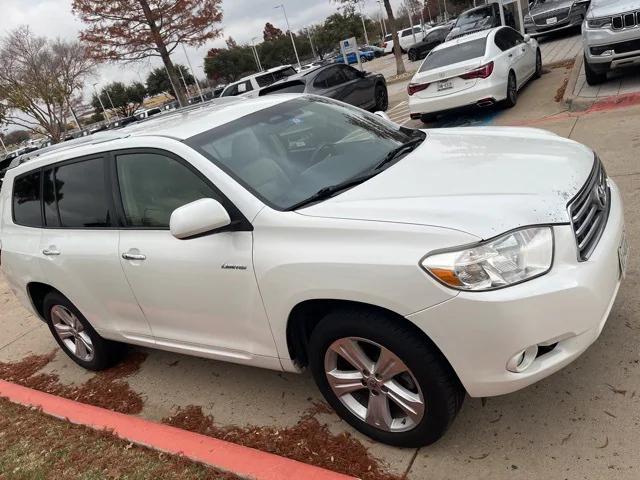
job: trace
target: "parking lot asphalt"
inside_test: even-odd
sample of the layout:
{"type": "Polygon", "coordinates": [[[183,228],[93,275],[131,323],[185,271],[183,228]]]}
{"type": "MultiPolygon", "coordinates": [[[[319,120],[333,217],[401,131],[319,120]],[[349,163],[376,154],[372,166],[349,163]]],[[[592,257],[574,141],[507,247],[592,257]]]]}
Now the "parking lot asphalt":
{"type": "MultiPolygon", "coordinates": [[[[640,466],[640,451],[637,447],[637,433],[640,423],[640,306],[637,296],[640,280],[637,247],[640,236],[640,151],[640,106],[594,112],[570,112],[553,98],[569,71],[564,68],[554,69],[525,88],[516,107],[507,111],[499,109],[461,117],[462,125],[476,121],[497,125],[527,125],[547,129],[590,146],[600,154],[610,176],[618,183],[624,196],[627,228],[632,250],[628,274],[600,339],[582,356],[567,368],[529,388],[510,395],[483,400],[467,398],[458,419],[443,440],[432,446],[419,449],[397,449],[372,442],[352,429],[333,414],[319,413],[315,417],[328,425],[333,433],[350,432],[393,472],[411,479],[531,479],[540,477],[569,479],[598,478],[638,479],[640,466]]],[[[198,405],[220,425],[247,425],[285,427],[293,426],[321,396],[308,372],[301,375],[280,373],[157,351],[151,351],[138,372],[128,378],[129,385],[144,398],[143,417],[158,420],[169,415],[178,407],[198,405]]],[[[31,353],[44,354],[57,348],[46,326],[23,309],[10,291],[5,280],[0,275],[0,317],[3,321],[3,333],[0,337],[0,361],[16,361],[31,353]]],[[[57,374],[63,384],[82,384],[92,377],[60,352],[42,371],[57,374]]],[[[392,97],[400,99],[403,88],[399,89],[392,97]]]]}

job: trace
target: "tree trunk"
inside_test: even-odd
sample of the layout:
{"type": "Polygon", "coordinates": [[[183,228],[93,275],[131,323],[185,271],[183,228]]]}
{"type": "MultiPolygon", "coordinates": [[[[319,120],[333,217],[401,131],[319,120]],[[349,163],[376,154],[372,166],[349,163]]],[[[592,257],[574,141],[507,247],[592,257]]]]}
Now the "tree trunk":
{"type": "Polygon", "coordinates": [[[166,69],[173,88],[180,106],[187,106],[187,98],[182,88],[177,75],[176,70],[171,59],[154,18],[150,7],[147,0],[138,0],[143,10],[146,19],[150,28],[157,50],[160,55],[166,69]]]}
{"type": "Polygon", "coordinates": [[[396,28],[395,19],[392,8],[390,4],[390,0],[384,0],[384,5],[387,13],[388,19],[388,28],[392,33],[392,39],[394,43],[394,47],[393,49],[396,62],[397,71],[397,75],[400,75],[406,73],[406,71],[402,56],[398,33],[396,28]]]}

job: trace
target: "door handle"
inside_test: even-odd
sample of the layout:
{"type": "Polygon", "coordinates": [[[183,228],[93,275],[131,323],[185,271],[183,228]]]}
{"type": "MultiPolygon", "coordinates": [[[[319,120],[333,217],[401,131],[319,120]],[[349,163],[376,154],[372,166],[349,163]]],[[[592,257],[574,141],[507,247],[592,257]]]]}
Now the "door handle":
{"type": "Polygon", "coordinates": [[[513,58],[513,54],[509,54],[508,56],[509,58],[513,58]]]}
{"type": "Polygon", "coordinates": [[[136,254],[126,252],[122,254],[122,258],[126,260],[141,261],[142,261],[146,260],[146,256],[143,254],[136,254]]]}
{"type": "Polygon", "coordinates": [[[61,252],[53,247],[52,247],[45,249],[42,251],[43,255],[48,256],[59,256],[61,252]]]}

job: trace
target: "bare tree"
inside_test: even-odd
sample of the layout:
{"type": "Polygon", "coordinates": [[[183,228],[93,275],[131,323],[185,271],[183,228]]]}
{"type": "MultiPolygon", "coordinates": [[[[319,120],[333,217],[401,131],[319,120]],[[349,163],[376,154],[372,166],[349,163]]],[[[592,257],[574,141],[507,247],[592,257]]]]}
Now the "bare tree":
{"type": "Polygon", "coordinates": [[[81,90],[82,81],[91,71],[94,65],[93,60],[87,57],[83,48],[76,42],[68,42],[57,40],[52,42],[43,37],[35,37],[25,25],[11,32],[0,42],[0,100],[6,113],[5,123],[22,127],[34,133],[45,133],[54,142],[59,142],[63,137],[67,128],[67,120],[72,96],[81,90]]]}
{"type": "Polygon", "coordinates": [[[96,57],[112,61],[136,61],[155,56],[161,58],[181,105],[186,105],[186,97],[170,55],[179,45],[201,46],[208,40],[218,37],[221,31],[218,27],[222,19],[221,0],[72,0],[72,11],[88,26],[80,35],[80,39],[90,45],[92,52],[96,57]]]}

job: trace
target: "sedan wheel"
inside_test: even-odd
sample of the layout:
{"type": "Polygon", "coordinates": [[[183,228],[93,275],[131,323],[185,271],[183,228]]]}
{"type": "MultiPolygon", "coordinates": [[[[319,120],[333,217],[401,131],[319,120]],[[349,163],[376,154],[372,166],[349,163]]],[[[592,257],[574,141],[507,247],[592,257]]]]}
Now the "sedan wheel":
{"type": "Polygon", "coordinates": [[[386,88],[383,84],[378,84],[375,88],[374,94],[375,96],[375,111],[386,111],[388,108],[388,93],[386,88]]]}
{"type": "Polygon", "coordinates": [[[506,99],[504,103],[507,108],[511,108],[517,104],[517,100],[518,94],[516,77],[513,71],[509,73],[507,88],[507,95],[506,99]]]}
{"type": "Polygon", "coordinates": [[[540,50],[537,50],[536,55],[536,63],[535,78],[540,78],[542,75],[542,58],[540,50]]]}
{"type": "Polygon", "coordinates": [[[356,337],[348,337],[337,340],[330,346],[325,355],[325,373],[328,382],[336,396],[348,410],[361,420],[372,426],[388,432],[400,432],[410,430],[420,423],[425,413],[425,401],[414,375],[399,357],[384,347],[372,341],[356,337]]]}
{"type": "Polygon", "coordinates": [[[94,358],[94,349],[92,341],[85,331],[83,325],[74,314],[62,305],[54,305],[51,310],[51,320],[56,335],[72,354],[82,361],[89,362],[94,358]]]}

